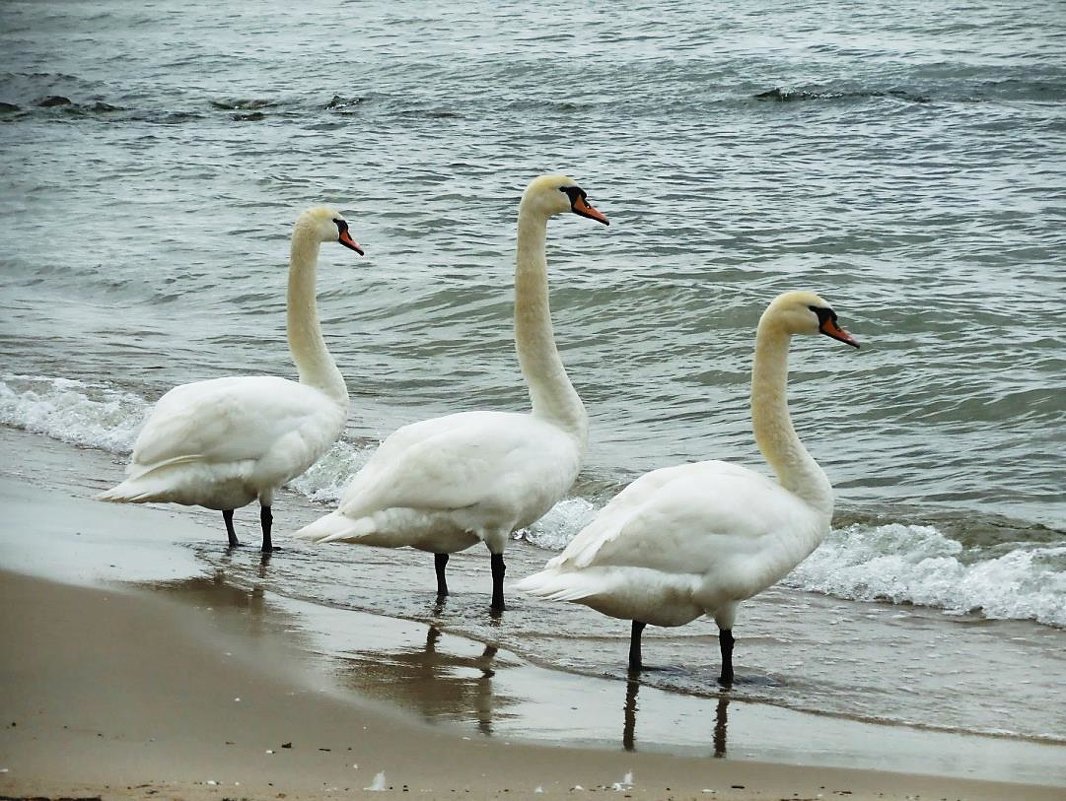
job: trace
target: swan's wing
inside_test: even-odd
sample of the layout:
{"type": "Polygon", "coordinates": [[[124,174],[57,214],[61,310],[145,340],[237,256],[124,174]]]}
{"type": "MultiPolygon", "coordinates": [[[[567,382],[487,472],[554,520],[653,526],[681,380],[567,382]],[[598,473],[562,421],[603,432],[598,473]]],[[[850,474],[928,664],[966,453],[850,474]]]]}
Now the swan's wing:
{"type": "Polygon", "coordinates": [[[493,412],[469,412],[428,420],[401,428],[388,437],[348,487],[340,505],[340,512],[353,519],[381,510],[398,507],[440,511],[454,510],[479,505],[503,509],[519,507],[530,493],[565,493],[580,467],[580,450],[574,440],[553,426],[524,414],[493,412]]]}
{"type": "Polygon", "coordinates": [[[317,430],[324,426],[323,413],[330,418],[330,428],[335,427],[333,418],[344,418],[323,394],[312,388],[277,377],[237,377],[198,382],[176,387],[159,400],[138,436],[133,453],[133,465],[146,468],[195,460],[216,464],[261,459],[283,438],[294,437],[290,445],[301,451],[305,439],[320,439],[328,434],[317,430]]]}
{"type": "Polygon", "coordinates": [[[702,573],[720,566],[724,562],[760,552],[765,536],[786,530],[799,517],[806,521],[811,516],[800,500],[766,477],[736,465],[715,461],[671,467],[644,475],[616,496],[549,566],[564,570],[604,566],[624,566],[648,568],[666,573],[702,573]]]}

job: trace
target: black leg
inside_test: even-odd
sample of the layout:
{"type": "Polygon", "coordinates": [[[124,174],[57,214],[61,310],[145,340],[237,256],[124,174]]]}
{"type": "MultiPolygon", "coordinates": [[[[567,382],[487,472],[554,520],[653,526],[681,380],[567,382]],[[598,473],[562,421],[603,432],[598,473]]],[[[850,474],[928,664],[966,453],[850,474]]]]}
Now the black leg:
{"type": "Polygon", "coordinates": [[[236,547],[240,544],[236,536],[233,521],[234,510],[223,510],[223,516],[227,532],[229,547],[236,547]]]}
{"type": "Polygon", "coordinates": [[[641,636],[646,624],[642,622],[633,620],[631,630],[631,639],[629,653],[629,670],[632,672],[638,672],[642,669],[641,646],[641,636]]]}
{"type": "Polygon", "coordinates": [[[449,560],[449,555],[446,553],[435,553],[434,555],[437,584],[437,593],[438,597],[443,597],[449,595],[446,579],[445,570],[449,560]]]}
{"type": "Polygon", "coordinates": [[[271,538],[272,516],[271,508],[268,506],[262,506],[260,516],[262,530],[263,536],[261,550],[263,552],[270,552],[274,550],[271,538]]]}
{"type": "Polygon", "coordinates": [[[723,629],[720,632],[719,636],[722,659],[722,672],[718,682],[724,685],[732,685],[734,678],[734,674],[732,658],[734,644],[735,640],[731,631],[723,629]]]}
{"type": "Polygon", "coordinates": [[[505,570],[506,570],[502,554],[490,554],[490,560],[493,586],[492,595],[491,608],[498,611],[503,611],[505,608],[503,586],[505,570]]]}

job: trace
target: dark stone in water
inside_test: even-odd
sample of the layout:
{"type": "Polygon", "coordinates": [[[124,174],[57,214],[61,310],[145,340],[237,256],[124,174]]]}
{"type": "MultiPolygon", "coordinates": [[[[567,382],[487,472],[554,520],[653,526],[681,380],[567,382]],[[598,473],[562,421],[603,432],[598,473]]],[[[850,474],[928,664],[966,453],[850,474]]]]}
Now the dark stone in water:
{"type": "Polygon", "coordinates": [[[887,97],[893,97],[915,103],[925,103],[932,102],[930,98],[922,95],[914,94],[900,89],[878,90],[852,90],[842,91],[824,90],[808,91],[804,90],[788,91],[776,87],[772,89],[752,96],[757,100],[783,102],[819,100],[857,99],[887,97]]]}
{"type": "Polygon", "coordinates": [[[214,100],[210,101],[211,106],[217,109],[224,110],[253,110],[270,107],[275,105],[274,101],[263,99],[238,99],[236,100],[214,100]]]}
{"type": "Polygon", "coordinates": [[[339,95],[334,95],[324,108],[329,109],[339,109],[348,108],[362,103],[364,99],[360,97],[349,98],[345,98],[339,95]]]}
{"type": "Polygon", "coordinates": [[[802,91],[790,91],[776,88],[754,95],[755,99],[759,100],[781,102],[792,102],[796,101],[835,98],[844,97],[844,93],[802,91]]]}
{"type": "Polygon", "coordinates": [[[69,98],[57,95],[55,96],[48,96],[39,100],[36,105],[40,107],[51,107],[71,105],[72,101],[69,98]]]}
{"type": "Polygon", "coordinates": [[[919,103],[928,103],[932,101],[928,96],[915,94],[899,89],[892,89],[882,94],[895,97],[912,102],[919,103]]]}
{"type": "Polygon", "coordinates": [[[789,93],[783,92],[778,87],[755,95],[754,98],[760,100],[775,100],[777,101],[786,100],[789,93]]]}
{"type": "Polygon", "coordinates": [[[238,114],[234,115],[234,120],[239,121],[259,121],[265,119],[266,115],[261,112],[253,112],[248,114],[238,114]]]}
{"type": "Polygon", "coordinates": [[[21,109],[16,105],[5,102],[0,102],[0,113],[12,113],[17,112],[21,109]]]}
{"type": "Polygon", "coordinates": [[[188,121],[201,119],[203,115],[188,111],[167,112],[161,116],[154,116],[148,117],[151,121],[163,124],[179,124],[188,121]]]}

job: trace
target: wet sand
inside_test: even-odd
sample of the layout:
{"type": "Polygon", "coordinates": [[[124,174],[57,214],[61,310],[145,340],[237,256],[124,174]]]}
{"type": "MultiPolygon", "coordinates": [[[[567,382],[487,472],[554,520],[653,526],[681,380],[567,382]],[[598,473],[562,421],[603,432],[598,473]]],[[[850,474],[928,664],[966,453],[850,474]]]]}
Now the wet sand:
{"type": "MultiPolygon", "coordinates": [[[[375,797],[378,791],[427,797],[572,798],[599,791],[635,798],[789,799],[802,798],[1062,799],[1066,790],[1056,781],[1019,784],[993,780],[1012,776],[988,758],[983,780],[964,778],[966,754],[1007,752],[1018,745],[989,738],[917,734],[930,754],[919,764],[902,729],[850,722],[850,729],[829,718],[680,698],[639,688],[536,668],[511,654],[415,623],[341,610],[308,609],[298,601],[232,587],[219,575],[206,575],[182,540],[222,538],[213,516],[182,509],[115,506],[90,501],[92,494],[122,472],[105,456],[4,429],[0,442],[10,457],[0,473],[0,501],[6,509],[0,537],[0,685],[0,794],[8,796],[219,799],[375,797]],[[656,738],[683,704],[708,717],[705,747],[673,749],[656,738]],[[880,754],[880,770],[831,767],[824,741],[847,737],[868,743],[867,752],[880,754]],[[760,750],[759,733],[777,745],[760,750]]],[[[1057,749],[1031,745],[1018,759],[1048,759],[1049,777],[1057,749]]]]}

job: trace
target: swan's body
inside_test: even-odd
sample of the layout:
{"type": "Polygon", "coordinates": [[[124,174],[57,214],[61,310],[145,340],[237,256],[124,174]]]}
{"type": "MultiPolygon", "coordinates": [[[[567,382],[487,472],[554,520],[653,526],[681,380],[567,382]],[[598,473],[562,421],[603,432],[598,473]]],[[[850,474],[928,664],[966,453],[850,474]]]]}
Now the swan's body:
{"type": "Polygon", "coordinates": [[[484,541],[491,554],[493,582],[492,608],[503,609],[503,553],[511,531],[536,521],[564,496],[579,472],[587,440],[587,413],[568,378],[554,342],[549,309],[545,244],[547,221],[551,216],[570,211],[607,223],[606,218],[587,203],[584,192],[567,176],[551,175],[535,179],[525,191],[519,210],[515,287],[515,336],[520,365],[529,387],[533,410],[529,414],[486,411],[460,413],[407,425],[388,437],[347,488],[338,509],[299,531],[297,537],[323,542],[342,542],[385,547],[408,546],[435,553],[438,594],[447,595],[445,573],[448,555],[484,541]]]}
{"type": "Polygon", "coordinates": [[[551,599],[579,602],[609,616],[632,621],[630,668],[641,668],[640,635],[645,625],[678,626],[708,614],[720,627],[723,661],[722,682],[732,682],[732,630],[738,604],[777,582],[813,551],[829,531],[833,508],[832,488],[826,476],[800,442],[789,417],[786,396],[788,346],[792,334],[823,333],[858,347],[856,342],[836,324],[836,317],[826,302],[813,293],[793,292],[778,296],[762,316],[757,333],[751,399],[755,441],[777,476],[777,481],[733,463],[709,461],[664,468],[643,475],[615,497],[543,570],[519,582],[517,589],[551,599]]]}
{"type": "Polygon", "coordinates": [[[290,348],[300,376],[299,382],[268,376],[229,377],[185,384],[170,390],[156,403],[137,438],[125,481],[98,496],[102,500],[118,502],[170,502],[222,510],[231,547],[238,544],[232,523],[232,511],[257,499],[261,504],[262,550],[271,551],[272,492],[308,469],[331,446],[343,430],[349,405],[346,386],[322,339],[315,303],[315,274],[320,243],[334,240],[362,254],[342,217],[334,210],[320,206],[305,212],[297,219],[292,239],[288,296],[288,335],[290,348]]]}

